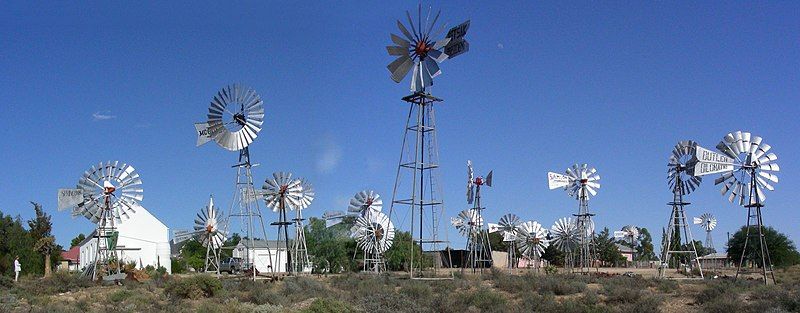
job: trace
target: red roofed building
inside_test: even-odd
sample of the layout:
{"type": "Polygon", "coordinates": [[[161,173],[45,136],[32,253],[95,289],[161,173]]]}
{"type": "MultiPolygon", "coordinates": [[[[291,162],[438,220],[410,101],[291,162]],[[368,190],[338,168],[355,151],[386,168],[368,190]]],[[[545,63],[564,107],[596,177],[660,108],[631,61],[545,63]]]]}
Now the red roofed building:
{"type": "Polygon", "coordinates": [[[80,250],[80,246],[74,246],[68,250],[61,252],[61,258],[62,260],[58,267],[59,270],[78,271],[79,269],[80,250]]]}

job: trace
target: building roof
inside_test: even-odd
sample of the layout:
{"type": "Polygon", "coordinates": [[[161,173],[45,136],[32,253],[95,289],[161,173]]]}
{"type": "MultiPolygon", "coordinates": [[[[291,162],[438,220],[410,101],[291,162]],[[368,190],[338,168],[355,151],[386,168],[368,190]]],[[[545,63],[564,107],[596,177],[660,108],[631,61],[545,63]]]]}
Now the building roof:
{"type": "MultiPolygon", "coordinates": [[[[283,242],[280,242],[276,240],[266,240],[254,239],[254,245],[256,249],[263,248],[276,249],[280,246],[283,246],[283,242]]],[[[241,239],[238,245],[243,245],[244,247],[249,248],[250,241],[247,239],[241,239]]],[[[291,247],[293,241],[289,239],[289,246],[291,247]]]]}
{"type": "Polygon", "coordinates": [[[61,257],[63,260],[67,260],[73,262],[79,262],[80,252],[80,246],[74,246],[69,249],[69,250],[61,252],[61,257]]]}
{"type": "Polygon", "coordinates": [[[727,259],[728,257],[727,253],[721,252],[716,252],[718,253],[714,253],[699,257],[697,258],[700,259],[727,259]]]}
{"type": "Polygon", "coordinates": [[[635,251],[633,248],[623,245],[619,243],[615,243],[615,244],[620,252],[620,253],[627,254],[631,254],[635,251]]]}

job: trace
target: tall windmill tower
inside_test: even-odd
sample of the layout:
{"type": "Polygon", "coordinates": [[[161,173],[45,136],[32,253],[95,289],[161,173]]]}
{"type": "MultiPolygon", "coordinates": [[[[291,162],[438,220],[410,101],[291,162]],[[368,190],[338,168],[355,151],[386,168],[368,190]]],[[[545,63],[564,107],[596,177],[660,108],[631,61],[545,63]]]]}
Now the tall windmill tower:
{"type": "Polygon", "coordinates": [[[474,173],[471,161],[467,160],[468,173],[467,192],[467,204],[473,204],[471,210],[473,215],[468,222],[472,222],[471,229],[467,234],[468,235],[467,250],[469,253],[467,263],[472,269],[474,274],[477,268],[483,269],[488,267],[491,262],[491,249],[488,234],[488,230],[483,228],[483,217],[482,213],[485,208],[481,203],[481,186],[491,187],[493,172],[491,171],[487,174],[485,178],[480,176],[474,178],[474,173]]]}
{"type": "MultiPolygon", "coordinates": [[[[396,205],[408,207],[408,211],[411,216],[412,241],[424,251],[438,251],[448,245],[446,231],[443,239],[439,233],[439,223],[444,214],[441,188],[438,177],[439,157],[434,106],[443,100],[433,96],[430,92],[433,78],[441,74],[438,64],[449,58],[451,59],[467,51],[469,46],[464,37],[469,27],[469,20],[449,30],[445,38],[437,39],[447,26],[437,27],[438,12],[431,22],[426,18],[423,25],[422,8],[420,4],[416,21],[412,19],[411,15],[407,10],[406,15],[411,31],[398,20],[397,25],[403,37],[391,33],[391,39],[394,45],[386,47],[389,54],[398,57],[387,66],[393,80],[399,83],[412,71],[411,94],[401,99],[410,105],[404,136],[403,144],[390,210],[391,217],[396,205]]],[[[419,278],[414,274],[415,266],[419,266],[421,260],[414,260],[412,251],[411,269],[410,274],[411,278],[419,278]]],[[[434,262],[433,275],[425,275],[429,277],[438,275],[439,262],[434,262]]]]}
{"type": "Polygon", "coordinates": [[[548,185],[551,190],[561,188],[567,191],[568,195],[575,198],[578,202],[578,214],[573,214],[576,218],[576,223],[579,233],[579,251],[575,254],[579,258],[577,263],[581,273],[588,273],[594,261],[594,246],[593,242],[594,234],[594,223],[591,218],[596,214],[590,213],[588,203],[590,197],[596,195],[597,191],[600,187],[600,176],[595,168],[589,168],[587,164],[580,165],[575,164],[570,168],[566,169],[565,174],[561,174],[552,172],[548,172],[548,185]]]}
{"type": "Polygon", "coordinates": [[[693,223],[700,226],[706,233],[706,239],[704,245],[707,249],[710,249],[715,252],[717,251],[714,247],[713,241],[711,233],[714,228],[715,228],[717,224],[717,220],[712,214],[708,213],[703,213],[700,217],[696,217],[693,219],[693,223]]]}
{"type": "Polygon", "coordinates": [[[662,278],[666,277],[666,272],[671,263],[677,268],[682,264],[698,268],[701,278],[704,277],[690,228],[686,216],[685,207],[691,203],[685,201],[684,197],[696,189],[703,180],[693,174],[696,159],[694,156],[697,146],[696,142],[690,140],[677,143],[669,157],[668,170],[668,184],[673,194],[673,201],[667,203],[672,208],[668,224],[665,230],[665,238],[662,243],[662,254],[658,277],[662,278]]]}
{"type": "Polygon", "coordinates": [[[120,266],[116,266],[116,274],[112,274],[108,262],[121,260],[117,247],[118,234],[117,225],[134,213],[138,204],[143,198],[142,180],[132,166],[118,161],[97,164],[84,172],[75,189],[60,189],[58,195],[59,210],[71,207],[73,216],[82,215],[97,225],[94,234],[96,242],[95,256],[91,264],[86,267],[84,274],[95,280],[104,274],[113,279],[123,279],[125,275],[120,272],[120,266]]]}
{"type": "Polygon", "coordinates": [[[737,270],[736,279],[742,270],[747,254],[748,240],[758,240],[760,249],[755,253],[760,258],[751,261],[760,262],[764,283],[768,284],[768,276],[771,276],[774,285],[775,281],[772,264],[763,231],[763,223],[761,210],[764,206],[765,190],[774,190],[773,184],[778,182],[778,178],[773,172],[779,171],[779,166],[774,162],[777,158],[776,154],[769,152],[771,146],[762,142],[762,138],[758,136],[753,136],[748,132],[737,131],[726,135],[716,147],[722,154],[697,146],[695,153],[698,162],[694,169],[694,175],[699,176],[720,173],[720,177],[715,180],[715,185],[723,184],[721,191],[723,196],[729,194],[728,198],[731,203],[737,203],[747,209],[746,239],[737,270]],[[757,235],[750,232],[756,231],[757,235]]]}
{"type": "MultiPolygon", "coordinates": [[[[207,122],[196,123],[195,127],[198,135],[197,147],[213,140],[221,147],[230,151],[239,151],[238,164],[232,166],[238,170],[232,199],[227,219],[230,223],[235,216],[241,218],[241,225],[249,243],[249,247],[254,247],[254,238],[259,236],[267,240],[266,230],[261,210],[257,200],[259,196],[253,184],[251,168],[259,164],[251,164],[249,146],[256,138],[262,127],[264,116],[263,102],[258,94],[253,89],[237,84],[223,87],[213,98],[208,109],[207,122]]],[[[252,268],[256,267],[257,258],[247,249],[247,265],[252,268]]],[[[262,264],[262,268],[267,266],[274,273],[271,254],[268,250],[269,264],[262,264]]],[[[257,270],[252,270],[252,280],[256,279],[257,270]]]]}

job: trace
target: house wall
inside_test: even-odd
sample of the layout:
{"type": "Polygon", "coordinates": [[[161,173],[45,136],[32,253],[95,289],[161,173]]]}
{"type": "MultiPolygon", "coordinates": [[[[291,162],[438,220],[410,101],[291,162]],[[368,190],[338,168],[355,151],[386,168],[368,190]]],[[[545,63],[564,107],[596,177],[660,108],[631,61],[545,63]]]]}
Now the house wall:
{"type": "MultiPolygon", "coordinates": [[[[276,272],[286,272],[286,266],[287,260],[285,251],[281,251],[279,255],[278,249],[257,248],[255,250],[251,249],[250,257],[248,261],[250,263],[254,263],[258,271],[264,273],[271,272],[270,264],[275,268],[276,272]],[[270,263],[270,256],[271,254],[271,259],[272,263],[270,263]],[[255,261],[252,260],[255,255],[255,261]]],[[[235,257],[242,258],[243,260],[247,259],[247,252],[245,246],[241,243],[232,251],[232,256],[235,257]]]]}
{"type": "MultiPolygon", "coordinates": [[[[135,213],[130,215],[130,218],[122,221],[116,228],[119,232],[118,247],[127,249],[136,248],[140,250],[120,250],[119,253],[121,259],[125,262],[135,262],[138,268],[150,265],[155,267],[162,266],[166,268],[168,273],[171,273],[170,249],[169,240],[169,229],[145,209],[141,207],[137,207],[135,213]]],[[[96,256],[97,242],[96,238],[92,238],[84,242],[80,249],[80,260],[79,267],[82,268],[93,261],[96,256]]]]}

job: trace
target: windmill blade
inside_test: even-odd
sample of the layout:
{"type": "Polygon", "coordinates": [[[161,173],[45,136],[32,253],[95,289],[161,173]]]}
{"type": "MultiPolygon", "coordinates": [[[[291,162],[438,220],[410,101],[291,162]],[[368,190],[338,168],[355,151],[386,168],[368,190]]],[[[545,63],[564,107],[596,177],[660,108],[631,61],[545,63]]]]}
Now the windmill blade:
{"type": "Polygon", "coordinates": [[[409,55],[409,51],[407,47],[395,46],[387,46],[386,48],[389,55],[398,56],[405,56],[409,55]]]}
{"type": "MultiPolygon", "coordinates": [[[[387,68],[391,74],[391,78],[398,83],[402,81],[404,77],[408,74],[414,63],[409,55],[402,55],[394,61],[387,66],[387,68]]],[[[416,74],[416,67],[415,72],[416,74]]]]}
{"type": "MultiPolygon", "coordinates": [[[[413,42],[416,40],[415,39],[403,24],[398,20],[397,21],[397,25],[398,27],[401,31],[408,41],[409,42],[413,42]]],[[[408,44],[406,44],[406,47],[408,47],[408,44]]]]}

